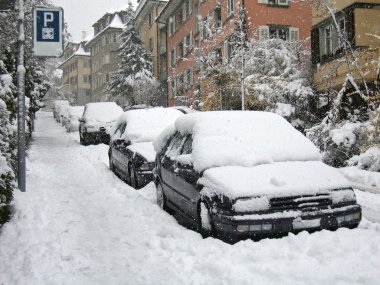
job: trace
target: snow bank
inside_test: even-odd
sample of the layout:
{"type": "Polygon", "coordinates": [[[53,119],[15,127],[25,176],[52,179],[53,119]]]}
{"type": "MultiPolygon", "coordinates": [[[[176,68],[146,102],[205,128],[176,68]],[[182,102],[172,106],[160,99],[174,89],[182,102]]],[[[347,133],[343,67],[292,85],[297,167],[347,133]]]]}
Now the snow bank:
{"type": "Polygon", "coordinates": [[[255,197],[263,195],[270,197],[274,197],[304,195],[312,195],[325,193],[329,193],[329,190],[351,186],[350,182],[337,170],[318,161],[311,161],[307,162],[281,162],[277,163],[260,165],[253,167],[230,166],[207,169],[199,181],[200,184],[204,185],[203,194],[207,195],[222,194],[233,199],[241,197],[255,197]]]}
{"type": "Polygon", "coordinates": [[[118,119],[118,121],[111,132],[113,134],[112,139],[123,139],[127,141],[131,141],[132,143],[141,142],[150,142],[154,141],[161,131],[165,129],[169,125],[173,123],[176,119],[183,115],[183,113],[179,111],[174,109],[164,108],[149,108],[145,109],[130,110],[123,113],[118,119]],[[127,122],[127,126],[125,129],[124,133],[116,132],[116,127],[123,122],[127,122]]]}
{"type": "MultiPolygon", "coordinates": [[[[242,166],[252,166],[265,163],[270,163],[284,161],[299,161],[320,160],[320,154],[317,148],[304,136],[290,125],[285,119],[278,115],[272,113],[247,111],[248,112],[236,111],[223,111],[219,112],[204,112],[189,114],[178,119],[175,124],[175,128],[184,134],[190,132],[193,136],[193,148],[192,159],[195,169],[199,172],[209,168],[229,165],[242,166]]],[[[157,147],[164,145],[164,142],[157,142],[157,147]]]]}
{"type": "Polygon", "coordinates": [[[378,172],[373,172],[359,169],[356,167],[346,167],[344,168],[340,168],[339,170],[346,178],[355,183],[356,183],[377,188],[380,194],[380,173],[378,172]]]}

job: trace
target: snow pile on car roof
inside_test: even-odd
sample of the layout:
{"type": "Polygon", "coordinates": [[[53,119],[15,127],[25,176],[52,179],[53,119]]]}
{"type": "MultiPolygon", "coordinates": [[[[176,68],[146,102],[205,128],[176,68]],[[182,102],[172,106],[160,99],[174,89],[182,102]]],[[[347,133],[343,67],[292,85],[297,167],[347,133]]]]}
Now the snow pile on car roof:
{"type": "Polygon", "coordinates": [[[214,167],[233,165],[238,166],[251,166],[262,164],[285,161],[313,161],[321,159],[319,151],[312,142],[294,128],[285,119],[278,115],[266,112],[242,111],[222,111],[218,112],[208,112],[188,114],[178,119],[175,123],[175,128],[184,134],[191,133],[193,136],[193,146],[192,159],[195,169],[199,171],[214,167]]]}
{"type": "Polygon", "coordinates": [[[150,142],[154,141],[159,134],[169,125],[173,123],[177,118],[183,115],[182,112],[175,109],[163,108],[149,108],[145,109],[130,110],[125,112],[118,118],[118,122],[115,124],[114,129],[110,132],[113,134],[112,139],[116,139],[118,138],[133,142],[133,143],[140,142],[150,142]],[[115,129],[121,122],[127,122],[127,126],[122,134],[115,129]]]}
{"type": "Polygon", "coordinates": [[[232,199],[243,197],[250,197],[264,195],[271,197],[305,195],[313,195],[325,193],[333,189],[350,187],[351,183],[337,170],[319,161],[294,161],[292,162],[281,162],[277,163],[260,165],[253,167],[230,166],[213,168],[205,171],[202,178],[198,182],[204,186],[203,191],[203,195],[211,196],[217,194],[222,194],[232,199]]]}
{"type": "Polygon", "coordinates": [[[81,117],[83,114],[84,110],[84,106],[73,106],[69,109],[68,113],[69,111],[69,116],[81,117]]]}
{"type": "Polygon", "coordinates": [[[94,103],[90,103],[86,104],[85,111],[83,115],[87,123],[94,123],[98,122],[107,123],[112,122],[117,120],[117,119],[123,111],[122,108],[115,103],[113,102],[98,102],[94,103]]]}

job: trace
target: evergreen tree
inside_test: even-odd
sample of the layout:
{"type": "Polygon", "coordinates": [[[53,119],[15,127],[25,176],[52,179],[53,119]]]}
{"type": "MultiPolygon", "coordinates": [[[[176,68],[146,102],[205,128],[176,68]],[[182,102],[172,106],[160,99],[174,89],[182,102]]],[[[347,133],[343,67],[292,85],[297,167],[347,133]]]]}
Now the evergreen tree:
{"type": "Polygon", "coordinates": [[[145,99],[143,95],[150,95],[136,91],[142,90],[141,86],[154,84],[154,81],[152,73],[152,64],[151,55],[143,48],[142,43],[136,31],[135,26],[134,12],[131,3],[129,3],[128,11],[129,19],[124,28],[120,38],[121,44],[119,50],[119,60],[118,71],[114,73],[108,86],[109,93],[115,100],[120,101],[126,100],[128,104],[151,103],[143,101],[150,101],[149,96],[145,99]]]}

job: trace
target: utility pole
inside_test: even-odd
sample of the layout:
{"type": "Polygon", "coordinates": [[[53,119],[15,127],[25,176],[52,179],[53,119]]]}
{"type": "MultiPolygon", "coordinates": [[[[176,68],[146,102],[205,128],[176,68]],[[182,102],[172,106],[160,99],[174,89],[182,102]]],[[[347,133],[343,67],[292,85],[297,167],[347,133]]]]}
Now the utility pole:
{"type": "Polygon", "coordinates": [[[24,0],[18,0],[18,7],[19,11],[18,20],[18,27],[19,31],[18,36],[18,55],[17,78],[17,87],[18,123],[18,186],[21,192],[26,192],[26,173],[25,150],[25,78],[24,55],[25,36],[24,23],[25,19],[24,6],[24,0]]]}

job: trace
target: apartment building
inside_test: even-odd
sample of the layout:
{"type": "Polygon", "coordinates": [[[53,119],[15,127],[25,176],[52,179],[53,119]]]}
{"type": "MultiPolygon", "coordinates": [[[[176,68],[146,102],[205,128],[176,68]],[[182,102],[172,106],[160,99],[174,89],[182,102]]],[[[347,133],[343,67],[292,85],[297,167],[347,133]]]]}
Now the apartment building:
{"type": "Polygon", "coordinates": [[[85,47],[85,42],[77,43],[69,42],[64,49],[64,60],[58,68],[63,71],[62,86],[59,91],[59,94],[70,100],[73,105],[83,105],[91,101],[91,67],[90,54],[85,47]]]}
{"type": "MultiPolygon", "coordinates": [[[[314,66],[314,81],[316,88],[320,91],[327,91],[332,89],[339,90],[341,89],[346,78],[347,74],[351,73],[354,77],[356,82],[360,87],[364,88],[364,83],[373,90],[376,78],[379,80],[377,71],[379,62],[380,50],[380,0],[366,1],[357,1],[343,0],[333,2],[334,6],[330,8],[335,12],[332,14],[323,6],[317,6],[313,8],[312,47],[312,59],[314,66]]],[[[353,91],[353,87],[348,85],[347,95],[353,91]]],[[[378,89],[377,96],[380,96],[378,89]]]]}
{"type": "Polygon", "coordinates": [[[170,0],[158,17],[157,21],[166,25],[167,39],[167,46],[166,50],[168,78],[168,105],[191,105],[207,95],[207,89],[202,87],[202,82],[207,81],[207,75],[205,75],[202,60],[212,54],[213,60],[219,63],[229,61],[236,47],[232,37],[237,28],[236,24],[239,18],[239,5],[245,8],[244,21],[247,28],[247,38],[261,40],[272,38],[280,38],[284,40],[303,41],[305,49],[310,48],[310,32],[312,24],[312,9],[309,1],[267,0],[183,0],[170,0]]]}
{"type": "Polygon", "coordinates": [[[166,70],[166,57],[165,49],[163,53],[163,50],[166,44],[166,36],[164,28],[163,30],[164,25],[155,21],[155,20],[168,1],[169,0],[138,0],[138,6],[135,13],[136,24],[136,28],[145,49],[151,53],[152,57],[153,74],[156,79],[163,83],[161,85],[163,98],[158,98],[158,105],[166,105],[166,84],[167,76],[165,76],[166,70]],[[162,70],[165,70],[165,73],[161,73],[162,70]]]}
{"type": "Polygon", "coordinates": [[[124,25],[127,21],[127,14],[126,10],[117,10],[108,12],[104,15],[93,25],[94,31],[94,36],[87,42],[86,47],[91,51],[91,93],[93,102],[102,101],[108,101],[107,85],[113,72],[117,71],[118,67],[118,61],[117,57],[119,52],[118,49],[120,45],[119,37],[122,32],[124,25]]]}

